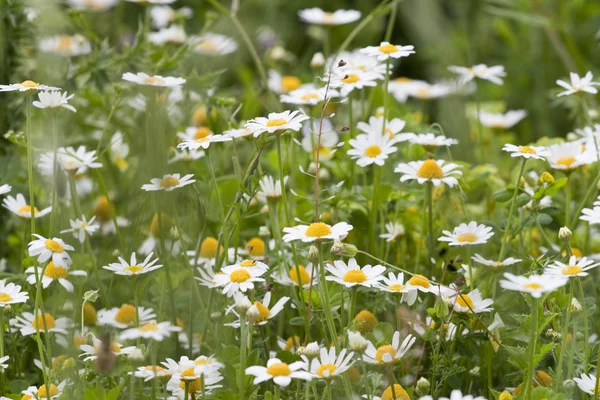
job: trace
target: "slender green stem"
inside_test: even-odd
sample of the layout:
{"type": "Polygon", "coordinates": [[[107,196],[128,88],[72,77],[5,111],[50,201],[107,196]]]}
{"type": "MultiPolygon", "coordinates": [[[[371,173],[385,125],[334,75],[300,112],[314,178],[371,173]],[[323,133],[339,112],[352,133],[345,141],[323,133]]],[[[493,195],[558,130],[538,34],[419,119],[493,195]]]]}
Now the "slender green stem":
{"type": "Polygon", "coordinates": [[[527,160],[524,156],[518,176],[516,180],[515,185],[513,196],[511,201],[511,205],[507,222],[505,227],[505,231],[502,240],[498,261],[502,261],[505,254],[506,246],[509,237],[512,219],[516,208],[516,199],[519,192],[521,178],[523,174],[527,160]]]}
{"type": "Polygon", "coordinates": [[[562,327],[561,338],[561,343],[559,349],[559,355],[557,363],[555,379],[553,380],[555,384],[556,389],[559,389],[563,381],[562,376],[564,356],[566,352],[567,339],[568,335],[568,329],[570,321],[571,315],[571,304],[573,299],[574,293],[574,283],[569,281],[569,298],[564,323],[562,327]]]}
{"type": "Polygon", "coordinates": [[[212,163],[212,159],[211,155],[212,151],[208,148],[206,152],[207,154],[207,164],[210,174],[213,185],[213,189],[216,194],[219,206],[219,210],[221,219],[221,221],[225,221],[224,206],[221,198],[219,189],[214,170],[212,163]]]}
{"type": "Polygon", "coordinates": [[[471,252],[471,246],[467,245],[466,248],[466,252],[467,262],[469,273],[469,287],[470,291],[474,291],[474,285],[475,277],[473,273],[472,265],[471,252]]]}
{"type": "Polygon", "coordinates": [[[351,300],[348,317],[348,325],[349,327],[352,323],[353,319],[355,315],[356,304],[357,294],[357,286],[353,286],[351,290],[351,300]]]}
{"type": "Polygon", "coordinates": [[[528,363],[527,372],[524,378],[525,393],[524,398],[526,400],[531,400],[532,382],[533,373],[534,369],[534,360],[536,348],[537,338],[538,307],[538,299],[532,297],[531,312],[529,347],[529,359],[528,363]]]}
{"type": "Polygon", "coordinates": [[[325,266],[323,254],[323,245],[319,243],[319,258],[320,285],[320,290],[323,304],[325,305],[324,312],[329,332],[333,343],[336,348],[338,347],[337,343],[337,335],[331,312],[330,299],[328,292],[325,270],[325,266]]]}
{"type": "Polygon", "coordinates": [[[58,174],[59,173],[58,166],[58,136],[56,126],[56,112],[51,112],[52,120],[52,127],[53,149],[53,159],[52,200],[51,206],[50,227],[49,232],[50,236],[54,235],[55,231],[55,221],[57,213],[56,207],[57,205],[57,196],[58,174]]]}
{"type": "MultiPolygon", "coordinates": [[[[240,314],[240,369],[238,377],[238,382],[239,400],[245,400],[245,372],[247,344],[247,338],[245,314],[244,315],[240,314]]],[[[266,356],[268,359],[268,354],[266,356]]]]}
{"type": "Polygon", "coordinates": [[[377,238],[376,231],[378,217],[381,177],[382,171],[382,167],[374,164],[373,169],[374,177],[373,190],[372,207],[370,215],[369,224],[369,233],[370,243],[369,248],[372,253],[376,253],[377,242],[377,238]]]}
{"type": "MultiPolygon", "coordinates": [[[[581,278],[577,277],[576,279],[580,290],[582,310],[583,314],[584,328],[584,350],[586,354],[586,360],[587,358],[587,351],[589,344],[589,335],[588,316],[584,290],[583,289],[583,284],[581,278]]],[[[587,365],[584,367],[587,372],[587,365]]]]}
{"type": "MultiPolygon", "coordinates": [[[[568,180],[565,186],[565,225],[566,223],[567,225],[570,220],[570,215],[571,201],[572,191],[570,183],[570,179],[568,179],[568,180]]],[[[570,178],[570,174],[566,177],[570,178]]]]}

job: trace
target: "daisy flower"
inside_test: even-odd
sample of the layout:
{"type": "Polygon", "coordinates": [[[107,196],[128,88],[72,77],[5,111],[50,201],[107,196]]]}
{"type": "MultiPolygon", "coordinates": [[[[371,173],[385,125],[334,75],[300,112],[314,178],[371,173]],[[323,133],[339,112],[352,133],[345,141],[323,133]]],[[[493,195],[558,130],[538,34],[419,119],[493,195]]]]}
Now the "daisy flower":
{"type": "Polygon", "coordinates": [[[223,387],[217,383],[224,379],[218,370],[212,370],[205,375],[194,379],[187,379],[184,373],[179,374],[179,373],[173,375],[167,384],[166,389],[172,393],[173,397],[169,399],[187,400],[191,397],[195,398],[200,397],[204,394],[210,395],[214,389],[223,387]],[[187,384],[187,392],[185,389],[187,384]]]}
{"type": "Polygon", "coordinates": [[[62,394],[65,387],[66,387],[67,382],[66,380],[61,382],[58,386],[54,384],[49,384],[48,389],[45,384],[40,386],[39,388],[34,387],[30,387],[26,390],[21,393],[26,394],[21,398],[26,400],[35,398],[38,399],[55,399],[59,398],[62,394]]]}
{"type": "Polygon", "coordinates": [[[448,70],[458,75],[459,75],[459,81],[463,84],[471,81],[476,78],[477,78],[489,81],[497,85],[503,85],[503,79],[501,79],[507,75],[502,65],[488,67],[486,64],[479,64],[472,67],[449,66],[448,70]]]}
{"type": "Polygon", "coordinates": [[[593,82],[593,74],[588,71],[585,76],[581,77],[576,73],[570,72],[570,83],[563,80],[557,80],[556,84],[567,90],[557,94],[558,97],[569,95],[581,92],[585,92],[593,94],[597,94],[598,90],[594,86],[600,85],[598,82],[593,82]]]}
{"type": "MultiPolygon", "coordinates": [[[[463,395],[461,391],[459,390],[453,390],[451,393],[449,398],[443,397],[438,398],[438,400],[486,400],[486,398],[481,396],[477,397],[475,397],[471,395],[463,395]]],[[[425,396],[418,399],[421,400],[433,400],[433,396],[425,396]]]]}
{"type": "Polygon", "coordinates": [[[321,160],[330,160],[335,153],[340,142],[338,134],[330,120],[325,117],[322,121],[322,127],[320,127],[320,122],[316,120],[309,120],[304,122],[302,129],[303,136],[301,144],[303,149],[307,152],[316,156],[317,150],[321,160]],[[321,139],[319,144],[318,137],[319,128],[321,131],[321,139]]]}
{"type": "Polygon", "coordinates": [[[535,298],[540,298],[542,294],[551,292],[563,286],[567,283],[568,279],[565,275],[554,275],[546,274],[540,275],[534,274],[527,276],[516,276],[510,273],[503,273],[506,279],[500,281],[500,286],[505,289],[509,290],[518,291],[524,293],[528,293],[535,298]]]}
{"type": "Polygon", "coordinates": [[[505,144],[502,150],[511,153],[511,157],[523,157],[527,159],[531,158],[541,160],[543,160],[551,154],[545,147],[541,146],[518,146],[511,144],[505,144]]]}
{"type": "MultiPolygon", "coordinates": [[[[258,200],[263,203],[267,202],[267,200],[276,200],[282,197],[282,192],[281,183],[279,179],[275,180],[273,176],[266,175],[261,178],[259,182],[260,190],[255,194],[258,200]]],[[[284,184],[287,183],[288,177],[284,177],[284,184]]]]}
{"type": "MultiPolygon", "coordinates": [[[[253,304],[247,312],[247,316],[252,315],[255,317],[250,321],[254,323],[253,324],[258,326],[267,324],[270,319],[272,319],[282,311],[285,305],[290,299],[289,297],[285,296],[281,298],[270,308],[269,307],[271,302],[272,292],[268,291],[261,302],[255,300],[253,304]]],[[[234,309],[230,310],[238,317],[238,320],[224,325],[236,328],[239,328],[241,323],[240,316],[234,309]]]]}
{"type": "Polygon", "coordinates": [[[311,285],[311,276],[312,278],[312,286],[318,285],[319,279],[318,280],[319,275],[318,270],[312,263],[308,263],[305,267],[301,265],[295,266],[291,266],[288,272],[277,270],[272,276],[275,282],[285,286],[290,286],[292,285],[296,286],[300,285],[304,288],[309,288],[311,285]]]}
{"type": "Polygon", "coordinates": [[[346,97],[355,89],[361,89],[365,87],[373,87],[377,86],[378,75],[371,72],[365,71],[358,69],[353,69],[349,70],[337,70],[331,78],[330,86],[339,89],[341,97],[346,97]]]}
{"type": "MultiPolygon", "coordinates": [[[[430,83],[423,81],[417,81],[409,85],[404,85],[404,91],[407,92],[408,96],[416,98],[420,100],[429,100],[444,97],[453,94],[468,94],[472,89],[468,86],[463,84],[450,81],[442,81],[430,83]]],[[[397,99],[398,96],[396,88],[393,93],[397,99]]]]}
{"type": "Polygon", "coordinates": [[[357,123],[357,128],[368,135],[374,134],[387,136],[394,141],[394,143],[400,142],[408,140],[412,137],[413,133],[405,133],[398,135],[401,130],[405,128],[406,122],[398,118],[395,118],[391,120],[387,120],[384,129],[383,124],[384,120],[383,116],[370,116],[368,123],[361,121],[357,123]]]}
{"type": "Polygon", "coordinates": [[[158,191],[162,190],[167,191],[172,191],[175,189],[180,188],[193,183],[197,181],[193,179],[194,175],[192,174],[188,174],[182,177],[177,173],[175,174],[168,174],[164,175],[162,179],[160,178],[152,178],[150,184],[145,184],[142,186],[142,190],[147,191],[158,191]]]}
{"type": "Polygon", "coordinates": [[[178,362],[170,358],[166,358],[166,362],[162,362],[162,365],[168,370],[171,375],[180,375],[180,378],[185,381],[191,381],[209,374],[224,367],[224,365],[216,360],[213,356],[208,357],[204,356],[200,356],[195,359],[191,359],[183,355],[178,362]]]}
{"type": "Polygon", "coordinates": [[[29,296],[28,292],[21,292],[21,286],[13,283],[6,283],[6,280],[0,280],[0,307],[4,308],[7,305],[13,304],[24,303],[28,300],[29,296]]]}
{"type": "Polygon", "coordinates": [[[0,185],[0,195],[2,195],[8,193],[12,190],[12,188],[11,186],[7,184],[2,184],[4,185],[0,185]]]}
{"type": "Polygon", "coordinates": [[[138,367],[136,371],[128,373],[133,375],[138,378],[144,379],[144,382],[147,382],[155,378],[163,378],[170,377],[172,374],[167,370],[161,366],[157,365],[150,365],[146,366],[138,367]]]}
{"type": "Polygon", "coordinates": [[[134,326],[136,323],[136,318],[139,318],[139,323],[144,324],[148,323],[156,319],[156,315],[152,309],[143,307],[138,307],[137,314],[135,306],[130,304],[124,304],[120,307],[116,307],[108,309],[102,309],[97,312],[97,326],[111,326],[116,328],[123,329],[134,326]]]}
{"type": "Polygon", "coordinates": [[[589,275],[587,271],[594,268],[600,265],[594,261],[584,257],[578,260],[576,256],[571,256],[567,265],[559,261],[554,261],[554,263],[547,268],[546,267],[545,273],[552,275],[556,275],[563,276],[568,278],[577,277],[581,277],[589,275]]]}
{"type": "Polygon", "coordinates": [[[128,276],[136,276],[147,273],[162,267],[162,265],[155,265],[159,261],[158,258],[151,261],[153,253],[150,253],[141,263],[137,263],[136,253],[135,252],[131,254],[129,263],[121,257],[118,257],[120,263],[112,263],[102,268],[113,272],[117,275],[128,276]]]}
{"type": "MultiPolygon", "coordinates": [[[[324,87],[318,88],[312,84],[305,84],[294,90],[280,96],[280,101],[283,103],[299,105],[316,105],[324,101],[326,89],[324,87]]],[[[327,92],[327,99],[338,97],[339,93],[333,89],[329,89],[327,92]]]]}
{"type": "Polygon", "coordinates": [[[198,54],[215,56],[220,55],[225,55],[233,53],[238,49],[238,44],[233,38],[219,34],[208,32],[201,36],[190,38],[190,43],[194,44],[191,50],[198,54]]]}
{"type": "Polygon", "coordinates": [[[395,140],[391,139],[389,135],[383,135],[379,132],[374,134],[360,134],[354,139],[350,139],[349,143],[352,148],[347,152],[356,162],[358,166],[363,167],[374,164],[381,166],[383,166],[389,155],[397,151],[397,148],[394,146],[395,140]]]}
{"type": "Polygon", "coordinates": [[[63,318],[65,317],[55,319],[50,313],[40,314],[36,318],[34,314],[29,312],[23,312],[21,316],[17,316],[10,320],[10,325],[18,328],[23,336],[28,336],[36,333],[38,328],[43,333],[45,325],[49,333],[51,332],[66,335],[68,334],[67,329],[72,327],[72,321],[68,318],[63,318]]]}
{"type": "Polygon", "coordinates": [[[326,12],[319,8],[315,7],[313,8],[303,9],[298,12],[300,19],[304,22],[317,25],[339,25],[348,24],[357,21],[361,16],[360,12],[356,10],[347,10],[341,9],[334,12],[326,12]]]}
{"type": "Polygon", "coordinates": [[[167,163],[170,164],[180,161],[189,162],[198,160],[205,157],[206,153],[202,150],[191,148],[187,148],[185,149],[178,149],[174,151],[173,156],[167,163]]]}
{"type": "Polygon", "coordinates": [[[490,306],[495,302],[491,299],[483,299],[483,298],[478,288],[468,293],[460,293],[457,287],[453,287],[453,295],[449,297],[446,301],[453,306],[454,312],[465,313],[475,313],[475,314],[492,311],[494,310],[490,306]]]}
{"type": "Polygon", "coordinates": [[[509,129],[515,125],[527,116],[527,111],[523,110],[512,110],[505,113],[493,113],[482,111],[478,114],[478,118],[481,124],[486,127],[494,129],[509,129]]]}
{"type": "Polygon", "coordinates": [[[452,163],[447,163],[443,160],[437,160],[429,159],[422,161],[414,161],[407,163],[401,163],[393,170],[395,172],[403,174],[399,181],[403,182],[409,180],[416,180],[420,184],[427,182],[431,182],[435,186],[439,186],[444,183],[451,187],[452,187],[458,184],[457,176],[462,176],[462,171],[457,170],[462,166],[452,163]]]}
{"type": "Polygon", "coordinates": [[[72,106],[68,104],[68,101],[74,97],[73,93],[69,97],[67,92],[53,91],[40,91],[38,94],[39,101],[33,101],[32,105],[40,109],[51,108],[64,108],[69,110],[76,113],[76,109],[72,106]]]}
{"type": "Polygon", "coordinates": [[[355,51],[349,52],[344,51],[334,58],[334,55],[330,56],[327,62],[328,68],[338,65],[340,59],[342,60],[347,64],[341,67],[335,67],[341,71],[354,71],[356,70],[370,73],[377,79],[384,79],[386,71],[386,67],[385,63],[381,63],[376,57],[372,57],[362,53],[360,49],[356,49],[355,51]]]}
{"type": "Polygon", "coordinates": [[[119,0],[67,0],[69,5],[74,8],[80,10],[84,10],[94,12],[98,12],[105,11],[111,8],[117,4],[119,0]]]}
{"type": "Polygon", "coordinates": [[[400,332],[394,332],[391,344],[383,345],[376,348],[370,340],[368,344],[364,356],[364,361],[368,363],[377,364],[389,364],[394,363],[402,358],[412,346],[416,340],[414,336],[409,334],[400,344],[400,332]]]}
{"type": "Polygon", "coordinates": [[[432,133],[425,133],[423,134],[414,134],[408,139],[411,144],[415,144],[423,146],[427,151],[433,151],[439,147],[443,146],[447,147],[458,144],[458,140],[447,137],[443,135],[436,136],[432,133]]]}
{"type": "Polygon", "coordinates": [[[281,132],[287,130],[299,131],[302,127],[301,121],[302,122],[310,118],[300,110],[292,111],[288,110],[281,113],[270,113],[267,118],[263,117],[259,117],[251,120],[246,123],[245,128],[253,132],[254,137],[257,137],[264,132],[273,133],[281,132]]]}
{"type": "Polygon", "coordinates": [[[275,70],[269,70],[268,75],[268,79],[267,83],[270,90],[278,94],[290,93],[302,87],[302,82],[298,77],[291,75],[282,75],[275,70]]]}
{"type": "Polygon", "coordinates": [[[171,325],[171,323],[167,321],[161,322],[152,321],[147,323],[143,324],[138,327],[131,328],[126,330],[121,333],[120,338],[122,340],[132,340],[141,338],[146,339],[151,339],[157,341],[161,341],[170,336],[172,332],[178,332],[182,330],[180,327],[171,325]]]}
{"type": "Polygon", "coordinates": [[[156,45],[164,45],[168,43],[172,43],[181,44],[185,42],[187,38],[187,35],[182,27],[178,25],[172,25],[169,27],[163,28],[156,32],[152,32],[148,34],[148,41],[156,45]]]}
{"type": "Polygon", "coordinates": [[[331,379],[344,373],[352,366],[354,354],[352,351],[347,354],[347,349],[342,349],[339,354],[336,355],[336,350],[333,346],[328,349],[322,347],[319,351],[319,356],[309,360],[306,355],[301,355],[301,357],[304,362],[304,369],[312,374],[316,379],[331,379]]]}
{"type": "Polygon", "coordinates": [[[405,231],[404,227],[401,223],[395,222],[389,222],[385,224],[386,233],[380,234],[379,237],[386,240],[386,242],[392,242],[397,238],[404,235],[405,231]]]}
{"type": "Polygon", "coordinates": [[[55,266],[58,267],[68,268],[72,260],[67,252],[75,250],[72,246],[65,244],[65,242],[59,238],[46,238],[37,234],[33,234],[38,239],[29,242],[28,247],[29,256],[33,257],[38,256],[37,263],[44,263],[51,259],[55,266]]]}
{"type": "Polygon", "coordinates": [[[354,257],[348,260],[348,264],[341,260],[336,260],[331,264],[327,263],[326,268],[332,275],[326,276],[326,280],[335,282],[349,288],[359,285],[359,286],[372,287],[377,286],[379,281],[383,279],[383,274],[385,271],[385,267],[378,265],[375,266],[367,265],[361,268],[357,263],[354,257]]]}
{"type": "Polygon", "coordinates": [[[175,10],[169,6],[154,6],[150,8],[150,17],[152,18],[152,22],[153,26],[160,29],[165,28],[171,23],[175,21],[179,15],[187,18],[192,16],[192,12],[189,8],[185,7],[179,10],[175,10]]]}
{"type": "Polygon", "coordinates": [[[86,233],[91,237],[100,227],[99,224],[95,223],[96,216],[92,216],[92,218],[88,221],[84,215],[82,215],[81,219],[69,220],[71,228],[66,230],[63,230],[59,233],[66,233],[71,232],[75,238],[76,238],[82,243],[85,241],[86,233]]]}
{"type": "Polygon", "coordinates": [[[42,52],[55,54],[61,56],[68,56],[73,57],[88,54],[91,52],[91,44],[86,38],[78,34],[73,36],[67,35],[57,35],[40,40],[39,47],[42,52]]]}
{"type": "Polygon", "coordinates": [[[254,288],[254,282],[264,282],[265,280],[261,277],[266,271],[257,267],[244,267],[236,265],[223,267],[220,272],[213,277],[218,287],[223,287],[223,293],[228,295],[229,298],[237,291],[245,292],[254,288]]]}
{"type": "Polygon", "coordinates": [[[376,57],[380,61],[385,61],[391,58],[398,59],[402,57],[407,57],[415,53],[414,46],[410,45],[404,46],[391,44],[388,42],[381,42],[380,46],[369,46],[360,50],[360,52],[370,56],[376,57]]]}
{"type": "MultiPolygon", "coordinates": [[[[3,207],[22,218],[31,219],[31,206],[27,204],[23,195],[17,193],[16,198],[12,196],[8,196],[3,199],[3,207]]],[[[51,212],[51,207],[44,208],[39,212],[36,206],[34,212],[35,218],[39,218],[45,216],[51,212]]]]}
{"type": "Polygon", "coordinates": [[[593,204],[593,208],[584,208],[582,211],[582,215],[580,216],[580,220],[588,221],[591,224],[600,224],[600,195],[593,204]]]}
{"type": "Polygon", "coordinates": [[[126,159],[129,154],[130,149],[128,144],[124,140],[123,135],[120,131],[116,131],[111,138],[109,147],[110,151],[109,153],[111,161],[118,167],[121,172],[127,171],[129,165],[126,159]]]}
{"type": "Polygon", "coordinates": [[[5,85],[0,85],[0,92],[15,91],[26,92],[24,91],[37,90],[47,91],[58,90],[62,90],[59,88],[45,85],[29,80],[27,80],[21,83],[5,85]]]}
{"type": "Polygon", "coordinates": [[[312,375],[308,372],[301,370],[304,366],[304,362],[300,361],[288,364],[276,358],[270,358],[267,363],[267,367],[259,366],[252,366],[245,369],[245,374],[255,376],[253,383],[256,385],[272,379],[274,383],[282,387],[286,387],[291,383],[292,379],[298,379],[310,381],[312,379],[312,375]]]}
{"type": "Polygon", "coordinates": [[[51,260],[45,268],[31,267],[27,268],[24,272],[28,275],[26,279],[29,284],[36,285],[36,273],[41,279],[42,287],[45,289],[49,287],[55,280],[69,292],[72,293],[74,289],[73,285],[67,278],[70,276],[87,276],[87,272],[80,270],[72,270],[65,267],[57,267],[51,260]]]}
{"type": "Polygon", "coordinates": [[[587,150],[582,144],[574,142],[565,142],[546,147],[549,153],[546,159],[551,167],[558,170],[571,171],[583,165],[591,164],[597,160],[593,150],[587,150]]]}
{"type": "Polygon", "coordinates": [[[82,174],[89,169],[96,169],[102,167],[101,163],[97,162],[97,158],[96,150],[87,151],[85,146],[79,146],[76,150],[73,147],[59,148],[57,154],[58,163],[66,172],[70,172],[74,174],[82,174]]]}
{"type": "Polygon", "coordinates": [[[438,241],[448,242],[450,246],[459,246],[481,244],[485,244],[494,234],[491,227],[488,227],[483,224],[478,224],[474,221],[472,221],[468,224],[462,223],[451,232],[443,229],[444,236],[438,238],[438,241]]]}
{"type": "Polygon", "coordinates": [[[489,260],[476,253],[471,257],[473,261],[479,264],[490,267],[496,268],[508,266],[521,262],[522,260],[511,257],[507,258],[502,261],[489,260]]]}
{"type": "MultiPolygon", "coordinates": [[[[102,347],[103,345],[102,341],[93,336],[93,341],[92,345],[85,344],[78,347],[84,353],[79,356],[85,361],[91,361],[97,359],[97,354],[102,351],[102,347]]],[[[129,355],[133,353],[137,348],[134,346],[122,347],[122,345],[118,343],[111,341],[109,348],[115,356],[125,355],[129,355]]]]}
{"type": "Polygon", "coordinates": [[[158,75],[150,76],[144,73],[139,73],[135,74],[128,72],[123,74],[122,79],[131,82],[141,85],[146,85],[158,87],[175,87],[180,86],[186,83],[186,79],[175,77],[165,77],[158,75]]]}
{"type": "Polygon", "coordinates": [[[296,240],[300,240],[303,242],[315,242],[315,241],[328,239],[333,240],[341,240],[345,238],[353,227],[349,224],[345,222],[341,222],[331,226],[322,222],[315,222],[308,225],[299,225],[292,227],[287,227],[283,229],[284,234],[283,239],[286,242],[290,242],[296,240]]]}
{"type": "Polygon", "coordinates": [[[407,293],[411,290],[405,286],[404,279],[404,274],[400,271],[397,276],[392,272],[388,273],[388,277],[382,276],[382,281],[378,283],[378,288],[386,292],[399,294],[403,294],[407,293]]]}
{"type": "Polygon", "coordinates": [[[579,378],[573,378],[573,381],[576,382],[580,390],[593,396],[595,392],[596,388],[597,380],[596,376],[592,374],[587,374],[583,373],[579,378]]]}

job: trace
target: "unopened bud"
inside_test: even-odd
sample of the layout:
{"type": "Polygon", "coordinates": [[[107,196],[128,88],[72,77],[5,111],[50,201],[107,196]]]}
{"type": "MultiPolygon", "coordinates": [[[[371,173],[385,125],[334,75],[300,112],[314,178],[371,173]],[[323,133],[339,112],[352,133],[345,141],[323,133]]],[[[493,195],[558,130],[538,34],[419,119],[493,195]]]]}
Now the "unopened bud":
{"type": "Polygon", "coordinates": [[[340,241],[336,240],[331,248],[330,252],[335,255],[343,257],[355,257],[358,252],[357,247],[351,244],[344,243],[340,241]]]}
{"type": "Polygon", "coordinates": [[[525,180],[521,175],[520,182],[520,187],[523,188],[525,187],[525,180]]]}
{"type": "Polygon", "coordinates": [[[368,345],[368,341],[362,336],[360,332],[354,331],[350,331],[349,329],[348,334],[348,343],[350,348],[354,351],[360,353],[366,349],[368,345]]]}
{"type": "Polygon", "coordinates": [[[252,305],[247,311],[246,313],[246,317],[249,322],[252,323],[260,319],[260,311],[256,305],[252,305]]]}
{"type": "Polygon", "coordinates": [[[429,380],[424,377],[422,377],[417,381],[416,386],[416,393],[420,396],[425,396],[430,393],[431,384],[429,380]]]}
{"type": "Polygon", "coordinates": [[[545,171],[540,175],[539,180],[540,183],[553,183],[555,179],[552,174],[547,171],[545,171]]]}
{"type": "Polygon", "coordinates": [[[240,292],[236,292],[234,296],[235,306],[236,310],[241,314],[239,315],[245,315],[248,310],[252,307],[252,303],[248,298],[248,297],[241,293],[240,292]]]}
{"type": "Polygon", "coordinates": [[[569,390],[573,389],[578,386],[577,385],[575,381],[571,379],[568,379],[563,382],[564,389],[569,389],[569,390]]]}
{"type": "Polygon", "coordinates": [[[564,240],[568,239],[572,236],[572,232],[566,226],[559,228],[559,235],[558,233],[559,238],[564,240]]]}
{"type": "Polygon", "coordinates": [[[129,357],[127,357],[129,361],[140,362],[142,362],[145,358],[143,353],[140,349],[136,348],[132,353],[127,356],[129,357]]]}
{"type": "Polygon", "coordinates": [[[261,237],[269,237],[271,234],[268,227],[266,226],[261,226],[259,229],[258,235],[261,237]]]}
{"type": "Polygon", "coordinates": [[[320,347],[317,342],[310,342],[305,348],[304,355],[305,355],[309,358],[313,358],[318,356],[320,352],[320,347]]]}
{"type": "Polygon", "coordinates": [[[98,298],[99,297],[98,290],[91,290],[85,292],[83,298],[85,302],[87,302],[94,303],[98,298]]]}
{"type": "Polygon", "coordinates": [[[330,176],[330,175],[329,171],[325,168],[321,167],[319,170],[319,179],[324,180],[324,181],[329,180],[330,176]]]}
{"type": "Polygon", "coordinates": [[[319,251],[317,247],[313,245],[311,246],[310,246],[308,254],[308,260],[314,264],[318,264],[319,262],[319,251]]]}
{"type": "Polygon", "coordinates": [[[575,314],[579,313],[582,309],[582,306],[576,298],[573,298],[571,302],[570,308],[572,313],[575,314]]]}
{"type": "Polygon", "coordinates": [[[316,69],[319,68],[323,67],[325,63],[325,59],[323,53],[319,52],[318,52],[313,55],[313,56],[310,63],[311,67],[316,69]]]}
{"type": "Polygon", "coordinates": [[[476,377],[480,375],[480,368],[481,367],[477,366],[473,368],[472,368],[469,372],[470,375],[476,377]]]}

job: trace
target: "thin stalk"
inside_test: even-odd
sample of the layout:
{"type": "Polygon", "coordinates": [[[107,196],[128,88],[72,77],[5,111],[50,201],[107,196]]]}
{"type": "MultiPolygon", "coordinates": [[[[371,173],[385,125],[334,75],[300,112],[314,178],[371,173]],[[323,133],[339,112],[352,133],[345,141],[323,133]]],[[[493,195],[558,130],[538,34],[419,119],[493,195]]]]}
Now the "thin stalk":
{"type": "Polygon", "coordinates": [[[511,224],[514,213],[516,206],[516,198],[519,191],[521,178],[523,174],[527,160],[527,159],[523,157],[521,167],[515,185],[513,196],[511,201],[511,205],[507,222],[502,240],[498,261],[502,261],[505,254],[506,245],[510,231],[511,224]]]}
{"type": "Polygon", "coordinates": [[[559,356],[557,364],[556,374],[556,378],[553,380],[557,389],[562,385],[562,375],[564,356],[566,352],[566,346],[567,342],[568,330],[571,314],[571,304],[573,299],[574,293],[574,283],[569,281],[569,298],[566,313],[565,320],[562,329],[561,336],[562,334],[561,342],[559,350],[559,356]]]}
{"type": "Polygon", "coordinates": [[[538,299],[533,297],[532,297],[530,329],[529,356],[527,371],[526,376],[525,374],[523,385],[525,385],[525,391],[524,400],[531,400],[532,382],[533,373],[534,369],[534,360],[537,338],[538,307],[538,299]]]}
{"type": "Polygon", "coordinates": [[[426,182],[425,187],[427,201],[428,215],[428,245],[430,260],[436,258],[434,257],[435,249],[435,243],[433,233],[433,182],[426,182]]]}
{"type": "Polygon", "coordinates": [[[207,154],[207,163],[214,189],[218,202],[221,221],[225,221],[224,208],[217,182],[212,163],[212,159],[211,155],[212,151],[208,148],[206,152],[207,154]]]}
{"type": "Polygon", "coordinates": [[[328,291],[327,286],[327,282],[325,278],[325,267],[323,255],[323,245],[319,243],[319,258],[320,286],[322,296],[323,300],[325,306],[324,311],[329,332],[335,347],[338,348],[337,339],[337,335],[334,322],[331,313],[331,308],[330,304],[328,291]]]}
{"type": "Polygon", "coordinates": [[[376,233],[377,221],[379,205],[380,190],[382,167],[374,164],[374,177],[373,190],[372,207],[370,215],[369,226],[369,237],[370,239],[369,248],[371,252],[376,253],[377,238],[376,233]]]}
{"type": "MultiPolygon", "coordinates": [[[[589,343],[589,334],[588,317],[587,308],[585,300],[585,295],[583,289],[583,285],[580,276],[576,278],[580,290],[581,298],[581,302],[583,314],[584,328],[584,344],[585,342],[584,348],[587,356],[587,350],[589,343]]],[[[585,366],[586,372],[587,370],[587,366],[585,366]]],[[[569,306],[570,309],[570,303],[569,306]]]]}
{"type": "Polygon", "coordinates": [[[474,287],[474,283],[475,277],[473,273],[472,265],[471,252],[471,248],[468,244],[466,247],[466,254],[469,273],[469,287],[470,291],[473,291],[474,287]]]}
{"type": "Polygon", "coordinates": [[[245,400],[245,365],[246,361],[247,339],[245,315],[240,315],[240,369],[238,377],[238,382],[239,400],[245,400]]]}
{"type": "Polygon", "coordinates": [[[58,149],[58,136],[56,128],[56,113],[52,111],[52,127],[53,149],[53,164],[52,195],[50,223],[49,235],[52,236],[54,235],[55,221],[57,212],[56,211],[57,199],[58,169],[58,161],[57,157],[58,149]]]}

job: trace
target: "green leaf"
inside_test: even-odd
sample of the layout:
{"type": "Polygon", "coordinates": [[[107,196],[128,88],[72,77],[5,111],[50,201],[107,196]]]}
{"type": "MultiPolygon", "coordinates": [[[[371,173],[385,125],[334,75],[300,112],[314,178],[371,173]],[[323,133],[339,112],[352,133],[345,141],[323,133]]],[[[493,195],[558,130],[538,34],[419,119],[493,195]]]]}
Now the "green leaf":
{"type": "Polygon", "coordinates": [[[504,188],[494,192],[493,195],[494,200],[498,202],[506,202],[510,201],[514,193],[514,190],[509,190],[508,188],[504,188]]]}
{"type": "Polygon", "coordinates": [[[556,180],[546,188],[545,193],[545,194],[549,196],[553,196],[555,194],[568,182],[568,178],[564,177],[556,180]]]}
{"type": "Polygon", "coordinates": [[[552,223],[553,219],[550,215],[543,213],[539,213],[537,216],[537,222],[542,225],[548,225],[552,223]]]}

